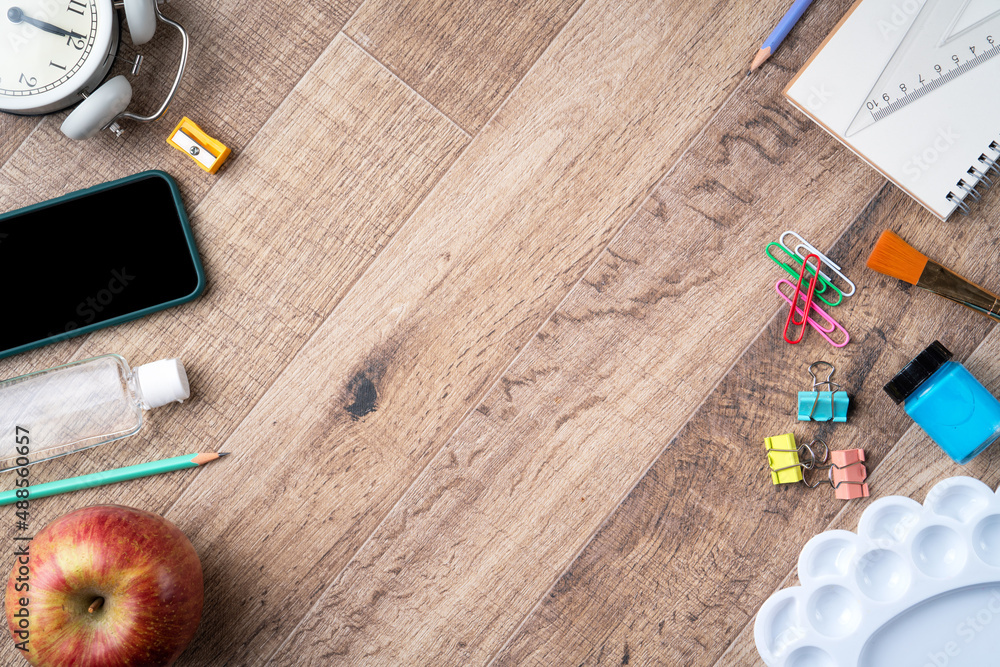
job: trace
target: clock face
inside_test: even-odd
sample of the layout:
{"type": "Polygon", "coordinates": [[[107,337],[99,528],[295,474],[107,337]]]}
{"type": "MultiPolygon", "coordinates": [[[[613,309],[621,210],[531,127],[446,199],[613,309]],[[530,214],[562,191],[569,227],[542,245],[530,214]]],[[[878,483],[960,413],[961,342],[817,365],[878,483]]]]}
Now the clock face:
{"type": "Polygon", "coordinates": [[[98,72],[110,65],[109,46],[115,17],[109,0],[0,0],[0,109],[21,113],[44,113],[79,101],[78,92],[91,81],[98,72]]]}

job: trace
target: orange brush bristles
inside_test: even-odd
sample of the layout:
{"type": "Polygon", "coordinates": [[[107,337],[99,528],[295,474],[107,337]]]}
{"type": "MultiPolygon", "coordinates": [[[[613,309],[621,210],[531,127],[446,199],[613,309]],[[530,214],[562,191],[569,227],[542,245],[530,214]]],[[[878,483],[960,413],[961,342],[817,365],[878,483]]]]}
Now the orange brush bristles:
{"type": "Polygon", "coordinates": [[[928,258],[908,244],[896,234],[889,230],[885,230],[874,247],[867,261],[867,266],[874,271],[893,277],[916,286],[928,262],[928,258]]]}

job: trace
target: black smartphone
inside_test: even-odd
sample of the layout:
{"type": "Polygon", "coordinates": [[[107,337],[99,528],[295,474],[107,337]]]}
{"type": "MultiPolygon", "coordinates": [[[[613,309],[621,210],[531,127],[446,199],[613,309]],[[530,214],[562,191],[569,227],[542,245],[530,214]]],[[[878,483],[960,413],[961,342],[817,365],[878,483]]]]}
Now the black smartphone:
{"type": "Polygon", "coordinates": [[[176,182],[164,172],[148,171],[0,215],[0,284],[4,285],[0,351],[1,358],[150,314],[195,299],[205,288],[205,277],[176,182]]]}

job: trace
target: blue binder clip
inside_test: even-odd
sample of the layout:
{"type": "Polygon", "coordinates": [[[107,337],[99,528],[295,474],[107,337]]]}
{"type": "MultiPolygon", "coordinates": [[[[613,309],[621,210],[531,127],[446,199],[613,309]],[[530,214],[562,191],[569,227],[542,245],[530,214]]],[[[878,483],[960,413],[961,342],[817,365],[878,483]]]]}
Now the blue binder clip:
{"type": "Polygon", "coordinates": [[[849,400],[848,394],[840,389],[840,385],[833,381],[833,376],[836,371],[835,367],[828,362],[819,361],[809,365],[809,372],[813,380],[811,391],[798,391],[798,421],[825,421],[846,422],[849,400]],[[829,366],[830,372],[825,380],[819,380],[816,373],[819,366],[829,366]],[[821,387],[827,387],[826,391],[821,391],[821,387]]]}

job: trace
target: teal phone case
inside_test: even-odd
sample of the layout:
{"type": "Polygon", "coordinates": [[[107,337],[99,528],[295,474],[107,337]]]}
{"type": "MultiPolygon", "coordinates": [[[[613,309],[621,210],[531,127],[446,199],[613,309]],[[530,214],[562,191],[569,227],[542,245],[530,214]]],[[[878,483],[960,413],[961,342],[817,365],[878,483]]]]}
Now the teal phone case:
{"type": "Polygon", "coordinates": [[[189,302],[198,297],[205,289],[206,279],[203,267],[197,251],[189,221],[185,211],[178,186],[170,175],[160,170],[150,170],[121,179],[70,193],[57,198],[19,209],[0,215],[0,223],[14,216],[43,209],[47,207],[81,198],[134,181],[150,177],[161,177],[169,186],[187,244],[197,275],[197,285],[191,293],[182,297],[105,321],[83,326],[71,331],[51,336],[37,341],[6,350],[0,350],[0,358],[8,357],[53,343],[90,333],[94,331],[140,318],[156,312],[189,302]]]}

